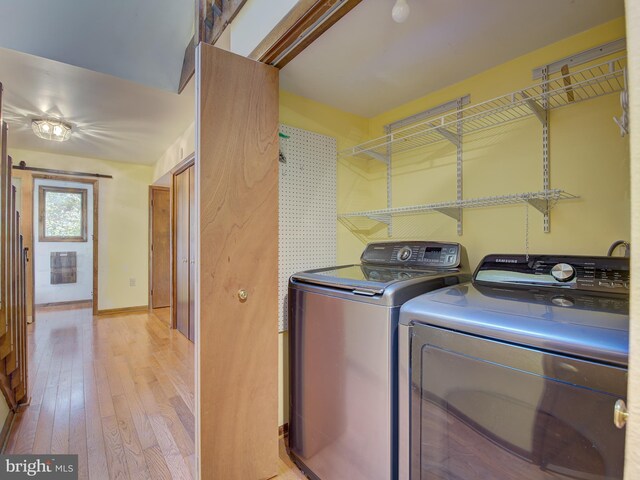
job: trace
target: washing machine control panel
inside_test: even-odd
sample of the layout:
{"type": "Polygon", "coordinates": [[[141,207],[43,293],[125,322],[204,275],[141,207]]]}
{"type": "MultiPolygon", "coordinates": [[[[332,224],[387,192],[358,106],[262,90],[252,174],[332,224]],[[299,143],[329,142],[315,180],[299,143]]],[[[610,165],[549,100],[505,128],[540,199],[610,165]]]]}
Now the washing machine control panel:
{"type": "Polygon", "coordinates": [[[386,266],[401,266],[411,268],[433,268],[442,269],[459,268],[462,258],[462,245],[455,243],[416,241],[410,242],[388,242],[372,243],[367,246],[361,257],[362,263],[386,266]]]}
{"type": "Polygon", "coordinates": [[[612,257],[563,256],[549,255],[489,255],[481,262],[474,275],[474,282],[489,284],[500,284],[514,286],[571,289],[588,292],[595,292],[611,294],[629,294],[630,280],[629,258],[612,257]]]}

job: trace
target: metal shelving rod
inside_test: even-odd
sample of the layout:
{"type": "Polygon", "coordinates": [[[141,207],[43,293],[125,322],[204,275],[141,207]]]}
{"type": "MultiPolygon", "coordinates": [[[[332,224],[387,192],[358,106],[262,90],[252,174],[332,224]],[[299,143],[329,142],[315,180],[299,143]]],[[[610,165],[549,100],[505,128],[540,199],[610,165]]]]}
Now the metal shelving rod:
{"type": "Polygon", "coordinates": [[[518,193],[498,196],[493,196],[420,205],[397,207],[375,210],[339,214],[338,218],[366,217],[378,221],[387,222],[379,219],[389,219],[395,216],[399,216],[433,212],[442,213],[457,220],[461,209],[489,207],[514,204],[529,204],[544,214],[549,212],[552,207],[560,200],[576,199],[580,197],[558,189],[546,190],[548,191],[518,193]]]}

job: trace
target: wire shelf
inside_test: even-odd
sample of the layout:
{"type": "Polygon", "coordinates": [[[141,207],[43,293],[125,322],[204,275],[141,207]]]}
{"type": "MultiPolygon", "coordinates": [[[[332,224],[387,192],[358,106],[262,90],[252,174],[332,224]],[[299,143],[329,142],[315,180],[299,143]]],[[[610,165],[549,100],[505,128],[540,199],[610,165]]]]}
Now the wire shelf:
{"type": "Polygon", "coordinates": [[[544,214],[549,212],[559,200],[578,199],[579,197],[559,189],[546,190],[548,191],[530,192],[477,198],[420,205],[397,207],[366,211],[343,213],[338,215],[338,219],[346,219],[362,217],[389,225],[393,217],[423,213],[442,213],[459,221],[461,209],[490,207],[514,204],[529,204],[544,214]]]}
{"type": "Polygon", "coordinates": [[[626,57],[620,57],[610,61],[593,66],[565,75],[561,74],[550,80],[478,104],[465,107],[460,110],[433,117],[410,126],[396,130],[384,136],[363,143],[338,153],[341,157],[358,156],[372,157],[386,162],[389,154],[393,155],[454,138],[457,134],[457,126],[460,122],[462,136],[492,128],[535,115],[543,122],[546,112],[543,106],[546,100],[549,110],[558,108],[624,90],[626,86],[625,79],[626,57]],[[463,119],[457,119],[460,111],[463,119]]]}

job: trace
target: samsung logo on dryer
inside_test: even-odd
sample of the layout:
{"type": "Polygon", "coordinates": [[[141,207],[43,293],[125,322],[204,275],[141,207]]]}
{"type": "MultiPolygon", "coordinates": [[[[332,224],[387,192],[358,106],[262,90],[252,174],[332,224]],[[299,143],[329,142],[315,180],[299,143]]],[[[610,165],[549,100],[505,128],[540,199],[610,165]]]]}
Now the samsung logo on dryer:
{"type": "Polygon", "coordinates": [[[518,263],[518,260],[516,259],[507,259],[499,258],[494,261],[497,263],[518,263]]]}

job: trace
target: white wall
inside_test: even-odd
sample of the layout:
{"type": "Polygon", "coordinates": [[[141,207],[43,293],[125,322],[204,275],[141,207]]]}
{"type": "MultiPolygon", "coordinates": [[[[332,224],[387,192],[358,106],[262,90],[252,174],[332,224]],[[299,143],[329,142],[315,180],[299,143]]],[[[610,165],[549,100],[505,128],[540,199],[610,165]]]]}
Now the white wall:
{"type": "Polygon", "coordinates": [[[257,0],[248,0],[230,25],[230,51],[243,56],[248,56],[258,45],[300,0],[277,0],[273,1],[257,0]]]}
{"type": "Polygon", "coordinates": [[[171,145],[159,159],[154,166],[153,179],[154,183],[170,171],[183,160],[195,152],[195,120],[171,145]]]}
{"type": "Polygon", "coordinates": [[[99,179],[98,204],[99,216],[98,229],[99,237],[98,260],[99,266],[98,287],[99,291],[98,310],[143,306],[148,303],[148,187],[152,182],[153,166],[144,165],[24,150],[10,149],[10,154],[16,163],[24,160],[29,166],[112,175],[113,179],[99,179]]]}
{"type": "Polygon", "coordinates": [[[35,301],[37,305],[42,304],[89,300],[93,299],[93,188],[92,184],[36,179],[34,183],[33,215],[34,223],[33,227],[34,237],[34,287],[35,301]],[[39,186],[50,186],[85,189],[87,190],[86,208],[87,212],[87,240],[83,242],[40,242],[39,237],[39,186]],[[76,283],[64,284],[51,284],[50,256],[52,252],[76,252],[77,272],[76,283]]]}

